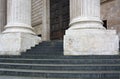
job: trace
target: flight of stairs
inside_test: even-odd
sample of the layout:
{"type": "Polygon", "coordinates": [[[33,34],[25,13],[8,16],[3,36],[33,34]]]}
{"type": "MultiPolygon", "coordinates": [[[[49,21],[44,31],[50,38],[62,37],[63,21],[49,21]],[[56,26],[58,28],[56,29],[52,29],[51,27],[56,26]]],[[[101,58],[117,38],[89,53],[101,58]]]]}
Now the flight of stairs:
{"type": "Polygon", "coordinates": [[[10,76],[27,77],[37,77],[40,79],[120,79],[120,56],[64,56],[63,53],[63,42],[59,40],[57,41],[43,42],[24,53],[23,52],[21,56],[0,56],[0,76],[10,76]]]}

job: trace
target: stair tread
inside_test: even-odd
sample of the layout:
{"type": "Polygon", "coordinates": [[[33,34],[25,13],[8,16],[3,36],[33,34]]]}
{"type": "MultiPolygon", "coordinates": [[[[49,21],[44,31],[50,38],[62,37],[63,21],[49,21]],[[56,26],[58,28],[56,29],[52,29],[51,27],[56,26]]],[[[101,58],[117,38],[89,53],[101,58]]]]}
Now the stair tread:
{"type": "MultiPolygon", "coordinates": [[[[26,55],[26,56],[0,56],[0,58],[29,58],[29,59],[33,59],[34,58],[34,59],[40,59],[41,57],[42,59],[45,58],[45,59],[47,58],[47,59],[50,59],[53,58],[53,59],[58,58],[59,60],[60,58],[62,59],[63,57],[64,59],[120,59],[120,56],[118,55],[117,56],[60,56],[60,55],[37,55],[37,56],[36,55],[34,56],[34,55],[26,55]],[[38,57],[37,57],[38,56],[38,57]]],[[[26,53],[25,53],[26,54],[26,53]]]]}
{"type": "Polygon", "coordinates": [[[120,62],[120,59],[89,59],[90,58],[86,59],[53,59],[55,58],[47,59],[48,58],[44,59],[40,59],[42,58],[36,59],[24,58],[0,58],[0,60],[38,60],[36,61],[41,60],[47,60],[51,61],[49,60],[53,61],[51,60],[57,61],[57,60],[70,61],[76,61],[89,60],[93,61],[94,60],[94,61],[101,60],[111,60],[111,61],[115,60],[119,60],[120,62]]]}
{"type": "Polygon", "coordinates": [[[30,63],[32,64],[24,63],[0,63],[1,64],[5,65],[3,64],[11,65],[26,65],[39,66],[120,66],[120,64],[51,64],[53,63],[49,64],[36,64],[30,63]]]}
{"type": "Polygon", "coordinates": [[[7,64],[6,66],[6,64],[2,64],[1,66],[0,64],[0,68],[4,68],[7,69],[5,68],[10,69],[20,69],[33,70],[48,70],[48,71],[50,70],[59,71],[57,70],[62,71],[119,71],[120,73],[120,66],[48,66],[50,65],[46,66],[34,65],[11,65],[7,64]]]}
{"type": "Polygon", "coordinates": [[[5,68],[0,68],[0,71],[10,71],[23,72],[31,72],[38,73],[36,72],[43,73],[79,73],[77,74],[84,73],[93,73],[91,74],[96,73],[119,73],[120,75],[120,71],[62,71],[58,70],[60,71],[47,70],[34,70],[20,69],[5,69],[7,68],[3,69],[5,68]]]}

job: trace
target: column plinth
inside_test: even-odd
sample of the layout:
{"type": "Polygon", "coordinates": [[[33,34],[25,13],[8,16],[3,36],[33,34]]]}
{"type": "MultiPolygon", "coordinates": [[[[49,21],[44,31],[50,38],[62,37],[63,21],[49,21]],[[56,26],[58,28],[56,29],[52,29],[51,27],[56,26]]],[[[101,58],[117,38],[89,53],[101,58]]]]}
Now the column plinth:
{"type": "Polygon", "coordinates": [[[100,18],[100,0],[70,0],[70,27],[67,31],[66,29],[66,33],[64,37],[64,55],[118,55],[119,41],[118,37],[115,30],[107,30],[103,27],[103,23],[101,19],[100,18]]]}
{"type": "Polygon", "coordinates": [[[28,49],[29,49],[34,46],[40,42],[41,42],[41,38],[39,37],[35,34],[31,25],[31,0],[7,0],[7,25],[5,27],[5,31],[3,31],[3,32],[0,36],[0,55],[19,55],[22,53],[20,52],[24,52],[28,49]]]}

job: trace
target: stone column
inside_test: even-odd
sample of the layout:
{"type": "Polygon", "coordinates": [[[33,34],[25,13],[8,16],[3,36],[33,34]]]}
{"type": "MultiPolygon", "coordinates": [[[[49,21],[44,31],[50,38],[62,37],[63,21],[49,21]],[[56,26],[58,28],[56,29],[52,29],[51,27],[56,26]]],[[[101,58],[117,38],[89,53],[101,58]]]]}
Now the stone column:
{"type": "Polygon", "coordinates": [[[100,19],[100,0],[70,0],[70,16],[71,20],[70,25],[71,28],[69,29],[83,29],[87,28],[88,30],[88,28],[91,29],[89,28],[94,29],[104,29],[102,25],[102,21],[100,19]],[[81,24],[79,25],[81,26],[76,25],[78,26],[74,25],[73,27],[73,24],[81,24]],[[89,25],[90,23],[92,25],[89,25]],[[97,25],[98,26],[95,25],[96,23],[97,25]],[[84,23],[80,23],[81,22],[82,22],[84,23]],[[89,21],[89,24],[88,23],[89,21]],[[82,24],[82,27],[81,25],[82,24]]]}
{"type": "Polygon", "coordinates": [[[107,30],[103,27],[103,23],[101,19],[100,18],[100,0],[70,0],[70,16],[71,20],[70,23],[70,27],[67,31],[66,29],[66,33],[64,37],[64,55],[114,55],[118,54],[119,42],[118,36],[116,35],[116,31],[112,30],[107,30]]]}
{"type": "Polygon", "coordinates": [[[19,55],[22,53],[20,52],[25,52],[26,50],[32,48],[30,47],[34,46],[40,42],[41,42],[41,38],[37,37],[33,31],[33,29],[31,25],[31,0],[7,0],[7,25],[5,26],[5,30],[1,36],[0,41],[0,54],[3,55],[19,55]]]}
{"type": "Polygon", "coordinates": [[[4,33],[15,32],[21,32],[35,34],[33,31],[33,29],[31,25],[31,0],[8,0],[7,3],[7,13],[8,11],[7,16],[7,26],[6,24],[4,33]]]}
{"type": "Polygon", "coordinates": [[[42,13],[43,17],[42,15],[43,19],[41,20],[43,20],[42,33],[42,41],[50,41],[50,0],[43,0],[43,12],[42,13]]]}
{"type": "Polygon", "coordinates": [[[2,33],[4,29],[4,27],[6,23],[6,0],[0,0],[0,33],[2,33]]]}

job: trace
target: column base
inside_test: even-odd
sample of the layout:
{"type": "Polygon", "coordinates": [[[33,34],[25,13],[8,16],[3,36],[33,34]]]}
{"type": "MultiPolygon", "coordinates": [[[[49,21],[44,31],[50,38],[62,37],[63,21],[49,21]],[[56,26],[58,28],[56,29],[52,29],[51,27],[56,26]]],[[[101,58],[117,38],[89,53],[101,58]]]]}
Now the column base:
{"type": "Polygon", "coordinates": [[[64,37],[64,55],[117,55],[120,53],[118,52],[119,46],[119,39],[117,35],[116,36],[116,31],[112,30],[109,30],[105,31],[107,30],[93,29],[82,29],[80,30],[68,30],[66,31],[66,35],[64,37]]]}
{"type": "Polygon", "coordinates": [[[5,31],[4,29],[3,33],[25,33],[34,34],[35,36],[34,29],[33,30],[32,26],[20,23],[15,23],[13,24],[7,24],[5,27],[5,31]]]}
{"type": "Polygon", "coordinates": [[[28,49],[29,49],[34,46],[40,42],[41,42],[41,38],[37,36],[31,34],[23,33],[4,33],[6,34],[1,34],[0,37],[0,55],[20,55],[22,51],[23,52],[24,52],[28,49]]]}

